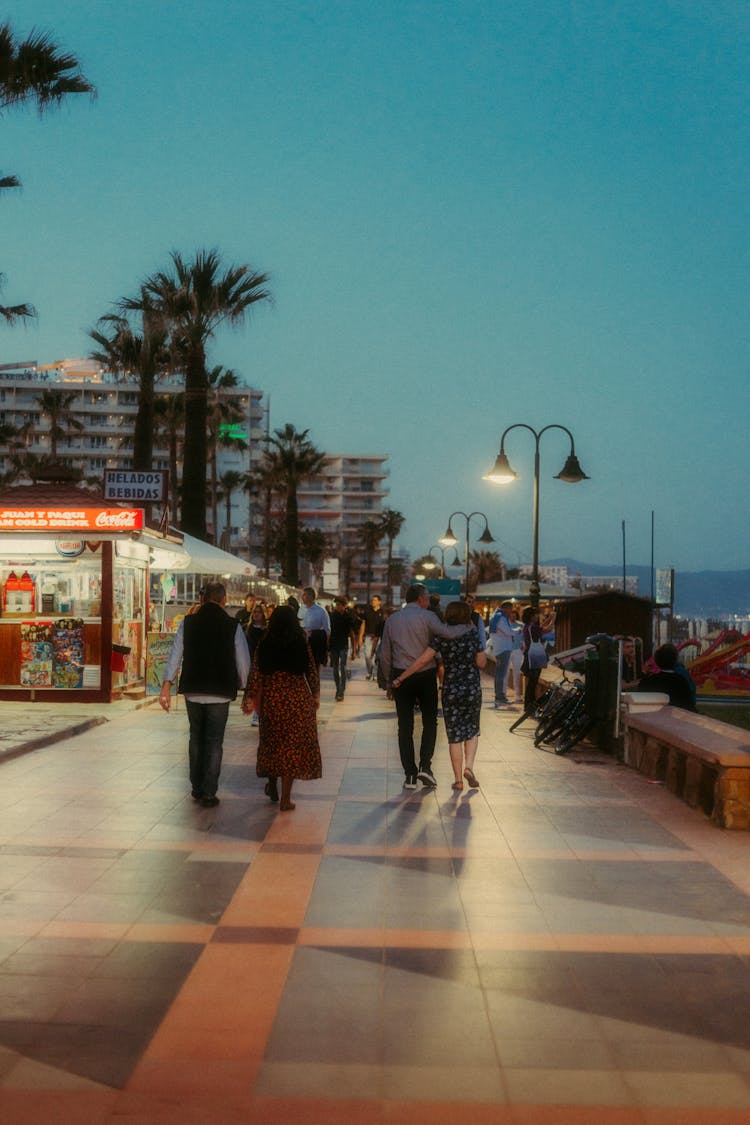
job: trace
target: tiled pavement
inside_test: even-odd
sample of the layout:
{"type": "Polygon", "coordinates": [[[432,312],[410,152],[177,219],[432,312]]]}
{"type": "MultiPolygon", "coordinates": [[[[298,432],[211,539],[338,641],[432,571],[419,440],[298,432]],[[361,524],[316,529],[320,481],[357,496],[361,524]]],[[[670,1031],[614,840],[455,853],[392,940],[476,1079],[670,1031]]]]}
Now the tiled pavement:
{"type": "Polygon", "coordinates": [[[564,760],[534,748],[526,727],[509,735],[512,713],[485,712],[476,771],[482,789],[453,796],[443,731],[436,752],[437,791],[402,791],[392,707],[363,675],[359,664],[342,705],[325,682],[321,720],[324,778],[295,786],[296,812],[279,815],[253,773],[257,733],[234,707],[227,738],[220,807],[204,811],[191,802],[186,784],[185,710],[166,715],[153,708],[134,712],[47,748],[0,762],[0,1121],[5,1125],[163,1125],[201,1123],[448,1123],[452,1125],[737,1125],[750,1119],[750,835],[718,831],[659,787],[590,750],[564,760]]]}

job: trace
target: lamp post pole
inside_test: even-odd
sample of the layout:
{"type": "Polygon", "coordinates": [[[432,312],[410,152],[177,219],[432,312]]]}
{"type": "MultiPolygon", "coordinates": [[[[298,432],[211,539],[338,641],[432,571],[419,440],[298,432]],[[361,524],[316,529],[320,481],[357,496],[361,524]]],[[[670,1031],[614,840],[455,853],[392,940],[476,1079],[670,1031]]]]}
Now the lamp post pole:
{"type": "Polygon", "coordinates": [[[532,574],[529,591],[532,607],[538,610],[540,594],[539,571],[539,504],[540,482],[540,441],[543,434],[551,429],[563,430],[570,440],[570,451],[563,469],[555,478],[568,483],[577,483],[590,478],[582,471],[576,455],[573,436],[570,430],[559,424],[550,424],[538,431],[526,423],[517,423],[506,428],[501,437],[500,451],[492,470],[482,478],[494,483],[507,484],[519,478],[510,465],[504,450],[504,443],[506,436],[510,431],[520,428],[529,431],[534,438],[535,444],[532,513],[532,574]]]}
{"type": "Polygon", "coordinates": [[[430,556],[432,551],[436,549],[441,552],[441,578],[445,578],[445,548],[437,544],[433,544],[429,549],[428,553],[430,556]]]}
{"type": "Polygon", "coordinates": [[[475,516],[481,517],[484,521],[484,530],[478,541],[485,543],[491,543],[495,541],[489,530],[487,517],[484,513],[476,511],[467,514],[462,511],[456,511],[451,514],[445,535],[440,537],[440,541],[445,547],[455,546],[458,541],[452,531],[452,521],[454,517],[459,516],[465,520],[465,566],[464,595],[469,593],[469,571],[470,567],[469,554],[469,530],[471,519],[475,516]]]}

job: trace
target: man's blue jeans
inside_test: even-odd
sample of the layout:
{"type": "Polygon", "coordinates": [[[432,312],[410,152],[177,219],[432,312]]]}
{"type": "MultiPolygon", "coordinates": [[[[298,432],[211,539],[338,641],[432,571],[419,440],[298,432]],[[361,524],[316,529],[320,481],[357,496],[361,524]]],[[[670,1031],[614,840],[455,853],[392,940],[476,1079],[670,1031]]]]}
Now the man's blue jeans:
{"type": "Polygon", "coordinates": [[[189,723],[189,762],[191,787],[193,794],[205,798],[215,797],[221,768],[223,752],[223,739],[229,711],[229,702],[213,703],[201,703],[186,699],[186,707],[189,723]]]}
{"type": "Polygon", "coordinates": [[[342,648],[330,649],[330,657],[337,696],[343,697],[346,685],[346,672],[348,652],[348,647],[342,648]]]}
{"type": "Polygon", "coordinates": [[[507,699],[505,691],[505,683],[510,662],[511,650],[495,654],[495,686],[494,690],[496,703],[506,703],[507,699]]]}

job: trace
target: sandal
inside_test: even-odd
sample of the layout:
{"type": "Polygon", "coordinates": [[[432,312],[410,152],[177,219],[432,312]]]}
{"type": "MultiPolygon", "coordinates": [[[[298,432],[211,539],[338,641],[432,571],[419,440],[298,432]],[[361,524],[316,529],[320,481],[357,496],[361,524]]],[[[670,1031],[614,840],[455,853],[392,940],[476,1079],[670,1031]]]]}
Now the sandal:
{"type": "Polygon", "coordinates": [[[468,783],[470,788],[480,788],[479,783],[476,778],[472,770],[467,767],[464,771],[464,776],[468,783]]]}
{"type": "Polygon", "coordinates": [[[287,801],[280,803],[280,811],[293,811],[296,807],[295,802],[287,801]]]}
{"type": "Polygon", "coordinates": [[[463,791],[463,783],[458,781],[457,781],[452,784],[452,789],[455,791],[463,791]]]}
{"type": "Polygon", "coordinates": [[[264,792],[270,799],[274,803],[279,801],[279,797],[277,783],[275,778],[269,779],[264,788],[264,792]]]}

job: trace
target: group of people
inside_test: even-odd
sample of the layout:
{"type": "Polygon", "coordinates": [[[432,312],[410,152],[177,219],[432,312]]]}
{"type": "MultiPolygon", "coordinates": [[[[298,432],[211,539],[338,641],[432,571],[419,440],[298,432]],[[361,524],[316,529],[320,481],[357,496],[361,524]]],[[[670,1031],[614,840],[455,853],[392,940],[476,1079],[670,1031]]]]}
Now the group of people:
{"type": "MultiPolygon", "coordinates": [[[[242,709],[259,728],[256,773],[265,780],[265,794],[285,812],[295,808],[291,795],[294,780],[320,778],[322,767],[316,717],[320,702],[320,667],[330,659],[338,702],[345,697],[348,657],[364,654],[367,679],[376,675],[396,707],[399,752],[406,790],[437,785],[432,768],[440,702],[447,735],[455,793],[480,787],[475,771],[482,705],[481,671],[487,662],[486,628],[469,595],[448,605],[444,615],[431,603],[428,588],[417,582],[409,587],[401,610],[384,607],[376,594],[364,613],[354,614],[344,595],[334,598],[330,614],[319,604],[312,586],[302,591],[303,608],[290,597],[288,605],[267,606],[250,596],[234,619],[226,611],[226,589],[220,582],[205,586],[200,607],[180,622],[166,667],[160,694],[160,705],[169,712],[174,683],[185,697],[189,728],[189,765],[192,797],[204,807],[215,807],[229,705],[242,692],[242,709]],[[415,715],[421,714],[419,749],[415,747],[415,715]]],[[[525,712],[533,711],[540,672],[547,662],[546,642],[555,617],[528,606],[519,617],[512,603],[504,601],[491,618],[488,631],[495,661],[495,708],[508,706],[508,679],[512,675],[517,700],[523,675],[525,712]]],[[[625,645],[623,686],[668,693],[673,704],[694,709],[694,691],[672,645],[655,650],[655,667],[633,682],[626,679],[636,667],[632,649],[625,645]]]]}
{"type": "Polygon", "coordinates": [[[170,711],[173,683],[184,696],[189,726],[188,754],[192,797],[205,808],[219,805],[217,790],[223,754],[223,740],[231,702],[242,692],[242,712],[258,716],[259,734],[256,773],[265,780],[265,794],[285,812],[296,808],[291,798],[293,780],[320,778],[323,769],[317,731],[317,712],[320,701],[319,673],[309,640],[293,605],[276,606],[267,617],[263,605],[244,606],[247,614],[232,618],[226,612],[226,588],[219,582],[206,585],[198,611],[185,617],[178,627],[163,678],[159,699],[162,709],[170,711]]]}
{"type": "Polygon", "coordinates": [[[524,712],[531,712],[534,707],[540,675],[547,662],[547,644],[553,637],[555,614],[553,610],[547,610],[543,613],[537,608],[529,605],[521,611],[511,601],[505,600],[496,611],[489,622],[489,632],[495,663],[494,685],[495,691],[495,710],[501,710],[512,705],[508,695],[509,684],[512,679],[516,703],[523,702],[524,712]]]}

